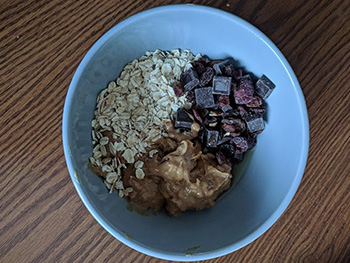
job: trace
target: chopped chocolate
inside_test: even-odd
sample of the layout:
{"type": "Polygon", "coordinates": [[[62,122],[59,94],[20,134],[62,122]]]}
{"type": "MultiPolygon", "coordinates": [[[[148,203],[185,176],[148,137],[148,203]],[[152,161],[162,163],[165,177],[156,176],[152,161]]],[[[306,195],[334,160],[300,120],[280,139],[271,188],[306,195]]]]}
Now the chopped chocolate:
{"type": "Polygon", "coordinates": [[[213,92],[213,88],[209,87],[204,87],[206,88],[199,88],[195,89],[195,96],[198,109],[199,108],[210,108],[215,106],[214,98],[212,92],[213,92]]]}
{"type": "Polygon", "coordinates": [[[216,158],[218,162],[220,165],[227,162],[227,159],[224,154],[220,151],[219,151],[217,152],[216,153],[216,158]]]}
{"type": "Polygon", "coordinates": [[[231,77],[214,76],[213,79],[213,94],[217,94],[228,95],[230,94],[231,86],[231,77]]]}
{"type": "Polygon", "coordinates": [[[253,100],[254,90],[254,86],[252,81],[251,80],[249,75],[245,75],[247,76],[243,76],[240,80],[239,86],[235,89],[234,90],[234,94],[235,102],[238,104],[246,104],[252,101],[253,100]]]}
{"type": "Polygon", "coordinates": [[[256,83],[256,92],[262,99],[266,100],[275,88],[275,84],[265,75],[263,75],[256,83]]]}
{"type": "Polygon", "coordinates": [[[175,128],[185,128],[190,129],[194,121],[193,120],[186,111],[187,110],[181,109],[180,109],[176,112],[175,119],[175,128]]]}
{"type": "Polygon", "coordinates": [[[214,70],[210,67],[206,67],[205,72],[202,73],[200,77],[200,86],[204,87],[205,86],[213,79],[214,75],[214,70]]]}
{"type": "Polygon", "coordinates": [[[247,127],[250,133],[261,131],[264,130],[265,127],[263,118],[261,116],[257,116],[253,115],[254,116],[249,116],[246,120],[247,127]]]}
{"type": "Polygon", "coordinates": [[[232,110],[232,107],[229,105],[223,105],[225,106],[220,106],[220,108],[223,112],[227,112],[232,110]]]}
{"type": "Polygon", "coordinates": [[[243,137],[235,137],[229,142],[232,144],[236,146],[236,153],[243,153],[247,151],[249,147],[248,148],[248,143],[246,139],[243,137]]]}
{"type": "Polygon", "coordinates": [[[198,61],[194,61],[191,63],[194,69],[196,70],[197,74],[202,74],[206,69],[203,63],[200,62],[202,61],[196,60],[198,61]]]}
{"type": "Polygon", "coordinates": [[[261,117],[262,116],[263,116],[266,111],[265,107],[261,106],[262,107],[253,108],[249,108],[249,110],[252,114],[253,112],[253,115],[257,115],[261,117]]]}
{"type": "Polygon", "coordinates": [[[174,92],[177,97],[180,97],[184,95],[184,90],[185,92],[184,86],[180,83],[178,83],[174,85],[173,88],[174,92]]]}
{"type": "Polygon", "coordinates": [[[235,154],[236,150],[235,152],[235,146],[234,146],[230,144],[224,144],[220,146],[220,150],[226,155],[224,156],[231,157],[235,154]]]}
{"type": "Polygon", "coordinates": [[[219,139],[219,132],[215,130],[211,130],[205,129],[206,146],[209,148],[213,148],[217,147],[218,137],[219,139]]]}
{"type": "Polygon", "coordinates": [[[230,142],[232,138],[230,137],[223,137],[222,139],[218,141],[217,145],[220,145],[230,142]]]}
{"type": "Polygon", "coordinates": [[[209,114],[209,110],[207,109],[198,109],[198,111],[201,117],[204,118],[208,116],[209,114]]]}
{"type": "Polygon", "coordinates": [[[193,109],[193,114],[196,119],[197,119],[200,124],[203,122],[202,118],[201,117],[196,109],[193,109]]]}
{"type": "Polygon", "coordinates": [[[198,86],[199,84],[198,74],[194,68],[189,68],[189,69],[182,73],[180,77],[180,80],[186,91],[189,91],[198,86]]]}
{"type": "Polygon", "coordinates": [[[195,94],[193,90],[189,91],[188,91],[186,95],[186,98],[188,102],[193,103],[195,99],[195,94]]]}
{"type": "Polygon", "coordinates": [[[192,80],[186,84],[184,86],[185,90],[188,91],[192,90],[193,89],[199,85],[199,81],[198,79],[194,79],[192,80]]]}
{"type": "Polygon", "coordinates": [[[216,75],[223,75],[224,71],[224,68],[227,66],[232,65],[230,61],[229,60],[225,60],[223,61],[222,61],[213,65],[213,69],[215,70],[216,75]]]}

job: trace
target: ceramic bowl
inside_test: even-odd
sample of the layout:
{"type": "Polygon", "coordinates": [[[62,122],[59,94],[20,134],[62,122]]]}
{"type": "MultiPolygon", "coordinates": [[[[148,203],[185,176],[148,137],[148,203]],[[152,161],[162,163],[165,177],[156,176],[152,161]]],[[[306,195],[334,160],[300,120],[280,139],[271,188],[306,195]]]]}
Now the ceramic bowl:
{"type": "Polygon", "coordinates": [[[73,77],[67,94],[63,116],[63,144],[68,169],[75,187],[81,199],[94,218],[113,236],[131,248],[154,257],[170,260],[189,261],[210,259],[230,253],[246,245],[256,239],[272,226],[285,210],[295,194],[302,177],[307,159],[309,140],[309,131],[307,111],[303,95],[296,76],[285,58],[275,45],[259,30],[237,16],[212,8],[193,5],[175,5],[155,8],[134,15],[113,27],[96,42],[82,60],[73,77]],[[88,170],[88,160],[92,153],[91,130],[91,121],[93,117],[97,94],[107,86],[108,82],[117,78],[125,65],[149,51],[158,49],[171,50],[176,48],[189,49],[194,53],[200,53],[216,59],[220,58],[233,57],[241,67],[258,76],[265,74],[276,84],[275,90],[267,100],[268,110],[266,117],[266,129],[258,137],[258,144],[241,165],[235,168],[236,175],[234,185],[227,193],[223,195],[214,207],[198,212],[187,212],[179,217],[170,217],[164,213],[153,216],[144,216],[128,210],[126,200],[118,198],[117,193],[109,194],[101,179],[88,170]]]}

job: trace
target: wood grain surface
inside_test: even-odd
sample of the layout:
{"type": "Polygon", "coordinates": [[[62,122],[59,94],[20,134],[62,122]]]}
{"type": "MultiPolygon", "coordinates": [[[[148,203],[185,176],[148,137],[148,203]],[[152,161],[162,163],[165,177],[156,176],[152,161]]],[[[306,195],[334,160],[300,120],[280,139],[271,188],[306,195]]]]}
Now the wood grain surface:
{"type": "MultiPolygon", "coordinates": [[[[90,1],[0,0],[0,258],[0,262],[165,262],[139,253],[122,244],[111,236],[94,220],[78,197],[68,174],[63,153],[61,133],[61,124],[64,101],[68,87],[77,66],[92,44],[115,24],[142,10],[161,5],[190,2],[161,0],[134,1],[128,0],[90,1]]],[[[291,1],[277,0],[242,0],[224,1],[205,0],[191,2],[216,7],[237,15],[255,25],[274,41],[289,61],[299,80],[305,96],[310,120],[310,147],[308,163],[301,184],[295,197],[284,214],[269,230],[254,242],[235,252],[208,262],[303,262],[312,263],[335,262],[350,262],[350,100],[350,1],[346,0],[295,0],[291,1]]]]}

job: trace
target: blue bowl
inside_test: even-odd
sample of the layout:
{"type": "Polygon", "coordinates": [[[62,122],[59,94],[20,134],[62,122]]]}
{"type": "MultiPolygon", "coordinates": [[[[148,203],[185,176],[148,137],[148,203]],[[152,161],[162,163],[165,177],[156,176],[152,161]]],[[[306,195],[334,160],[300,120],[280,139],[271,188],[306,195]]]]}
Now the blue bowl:
{"type": "Polygon", "coordinates": [[[306,165],[309,142],[309,131],[307,111],[303,95],[296,76],[285,58],[275,45],[258,29],[238,17],[220,10],[202,6],[190,5],[174,5],[155,8],[139,13],[125,20],[114,27],[99,39],[88,52],[77,69],[69,87],[63,112],[63,144],[67,165],[74,185],[82,201],[93,216],[109,233],[129,247],[154,257],[170,260],[189,261],[210,259],[230,253],[248,244],[264,233],[283,213],[292,199],[299,185],[306,165]],[[195,54],[199,52],[213,58],[234,57],[242,67],[258,76],[265,74],[278,86],[267,100],[268,108],[266,128],[258,137],[258,144],[242,164],[235,168],[235,184],[217,203],[215,207],[198,212],[188,212],[179,217],[173,218],[162,213],[155,216],[142,216],[127,209],[127,202],[117,197],[117,193],[108,194],[103,182],[88,169],[88,159],[92,153],[91,130],[91,121],[93,117],[97,94],[118,76],[127,63],[149,51],[158,49],[171,50],[176,48],[189,49],[195,54]]]}

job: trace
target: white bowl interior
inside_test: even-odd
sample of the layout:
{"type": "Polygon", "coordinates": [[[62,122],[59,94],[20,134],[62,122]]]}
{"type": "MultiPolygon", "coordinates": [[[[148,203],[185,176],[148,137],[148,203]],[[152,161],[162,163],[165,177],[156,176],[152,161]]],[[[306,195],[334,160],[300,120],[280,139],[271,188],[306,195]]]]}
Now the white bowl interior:
{"type": "Polygon", "coordinates": [[[69,169],[78,192],[85,204],[96,219],[113,235],[128,245],[150,255],[169,259],[194,260],[209,258],[222,255],[234,251],[255,239],[272,225],[287,207],[299,184],[305,165],[308,148],[308,124],[305,103],[298,83],[288,63],[274,45],[259,31],[239,18],[215,9],[195,6],[174,6],[153,9],[130,18],[112,29],[95,44],[78,68],[68,93],[65,108],[63,128],[64,145],[69,169]],[[266,128],[258,137],[258,144],[250,155],[249,163],[242,177],[233,189],[220,199],[215,207],[199,212],[188,212],[177,218],[172,218],[162,213],[156,216],[142,216],[127,209],[127,202],[117,197],[117,193],[109,194],[101,180],[89,170],[87,164],[92,151],[91,134],[91,121],[93,117],[97,94],[107,86],[108,82],[115,79],[127,63],[143,55],[146,51],[158,49],[171,50],[175,48],[189,49],[195,54],[199,52],[213,58],[233,57],[243,67],[257,76],[265,74],[278,86],[267,101],[268,109],[266,128]],[[73,176],[76,171],[77,179],[73,176]]]}

